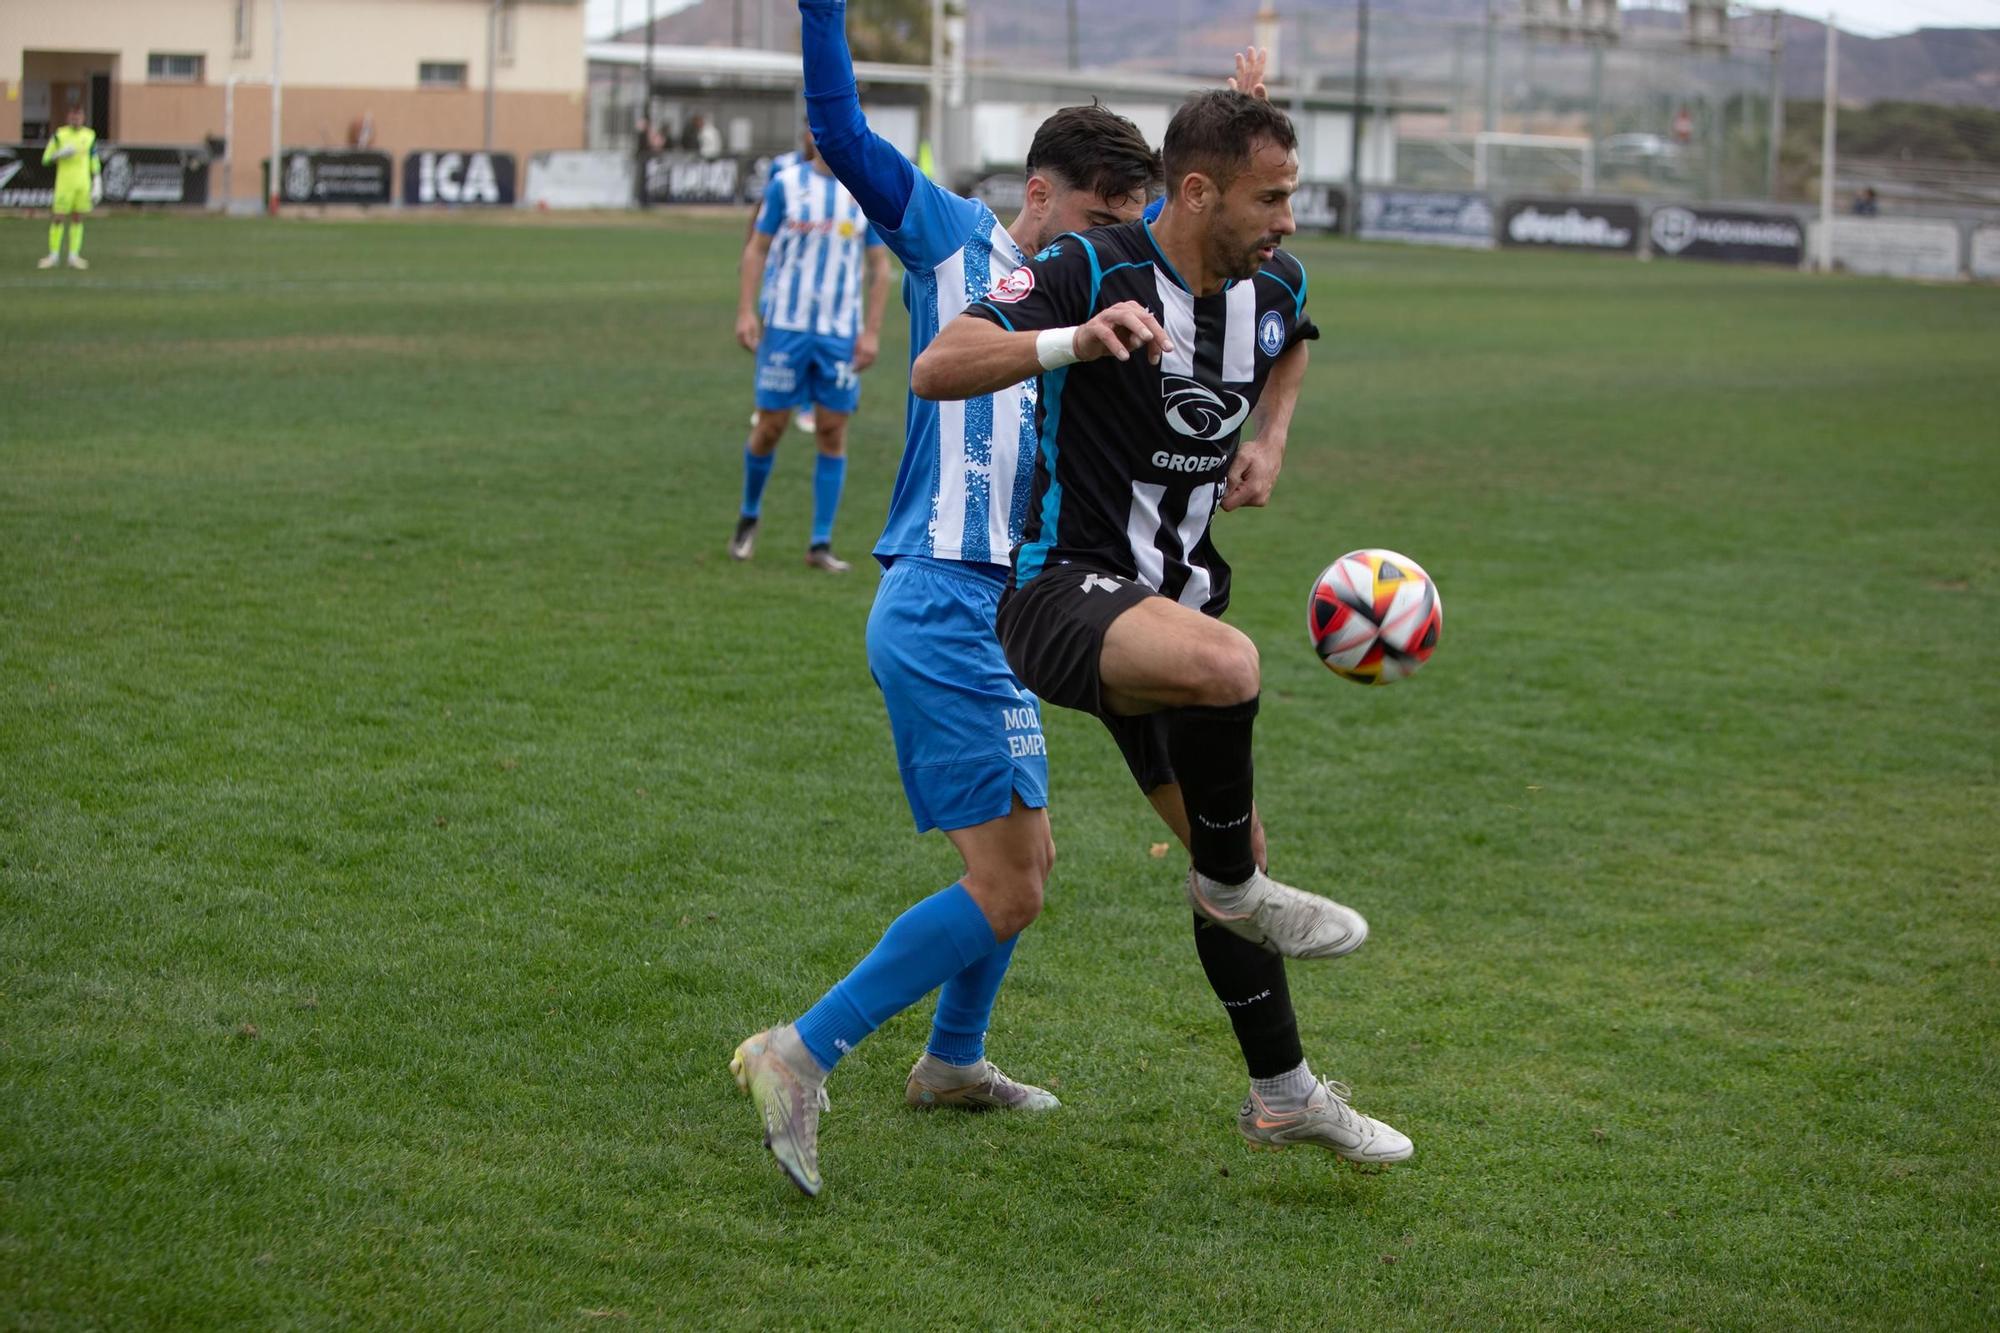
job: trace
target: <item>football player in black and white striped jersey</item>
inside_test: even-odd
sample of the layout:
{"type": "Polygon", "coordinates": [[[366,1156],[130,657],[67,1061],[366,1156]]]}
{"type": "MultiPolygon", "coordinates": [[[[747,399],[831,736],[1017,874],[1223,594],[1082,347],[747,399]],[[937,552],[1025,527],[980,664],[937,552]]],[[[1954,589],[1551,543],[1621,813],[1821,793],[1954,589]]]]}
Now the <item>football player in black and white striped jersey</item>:
{"type": "Polygon", "coordinates": [[[1097,715],[1114,735],[1143,791],[1188,845],[1193,864],[1185,885],[1210,981],[1235,968],[1247,983],[1276,972],[1277,994],[1244,993],[1246,1014],[1231,1013],[1247,1055],[1254,1055],[1246,1024],[1265,1027],[1237,1127],[1256,1146],[1318,1145],[1357,1162],[1400,1162],[1413,1152],[1405,1135],[1348,1107],[1344,1086],[1315,1077],[1303,1056],[1281,971],[1233,949],[1221,932],[1286,957],[1340,957],[1366,940],[1367,922],[1349,907],[1277,882],[1264,871],[1250,745],[1261,685],[1256,645],[1219,619],[1229,603],[1229,569],[1209,533],[1215,511],[1265,504],[1282,463],[1289,411],[1316,327],[1306,313],[1307,274],[1281,244],[1295,229],[1289,201],[1298,184],[1297,136],[1288,118],[1268,101],[1231,90],[1195,95],[1173,118],[1163,148],[1168,197],[1158,219],[1063,235],[943,330],[912,368],[912,391],[941,400],[971,398],[1032,375],[1041,375],[1035,496],[997,625],[1011,667],[1040,698],[1097,715]],[[1275,383],[1271,398],[1287,420],[1260,419],[1250,444],[1242,433],[1275,383]]]}

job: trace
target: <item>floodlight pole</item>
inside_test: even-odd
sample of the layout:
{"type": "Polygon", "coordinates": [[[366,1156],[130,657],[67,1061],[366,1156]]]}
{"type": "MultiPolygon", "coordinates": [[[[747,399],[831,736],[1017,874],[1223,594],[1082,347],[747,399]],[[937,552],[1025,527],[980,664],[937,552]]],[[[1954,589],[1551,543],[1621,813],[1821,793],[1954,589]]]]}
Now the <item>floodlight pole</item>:
{"type": "Polygon", "coordinates": [[[1830,272],[1833,266],[1834,182],[1836,155],[1836,106],[1838,82],[1838,33],[1835,14],[1829,12],[1826,22],[1826,63],[1823,90],[1823,108],[1820,213],[1821,226],[1818,265],[1821,272],[1830,272]]]}
{"type": "Polygon", "coordinates": [[[1483,131],[1490,133],[1498,131],[1499,107],[1499,84],[1497,72],[1498,48],[1498,36],[1496,0],[1488,0],[1486,8],[1485,38],[1483,131]]]}
{"type": "Polygon", "coordinates": [[[1357,34],[1354,105],[1350,141],[1349,197],[1347,203],[1347,213],[1342,230],[1349,235],[1357,235],[1361,201],[1361,158],[1364,145],[1364,121],[1367,98],[1367,49],[1370,8],[1370,0],[1360,0],[1357,12],[1357,34]]]}
{"type": "Polygon", "coordinates": [[[487,15],[487,48],[484,113],[483,149],[490,153],[493,147],[495,89],[498,42],[497,37],[499,13],[506,0],[491,0],[487,15]]]}
{"type": "Polygon", "coordinates": [[[281,171],[282,119],[282,61],[284,0],[273,0],[273,41],[270,166],[267,183],[267,210],[274,215],[279,211],[281,171]]]}
{"type": "Polygon", "coordinates": [[[1768,193],[1773,203],[1780,198],[1781,150],[1785,121],[1784,93],[1781,62],[1783,43],[1783,11],[1774,8],[1770,13],[1772,27],[1771,38],[1769,134],[1767,161],[1768,193]]]}
{"type": "Polygon", "coordinates": [[[950,179],[945,166],[944,117],[946,94],[946,48],[945,27],[946,17],[945,0],[932,0],[930,7],[930,45],[929,124],[926,131],[930,142],[932,170],[939,176],[950,179]]]}

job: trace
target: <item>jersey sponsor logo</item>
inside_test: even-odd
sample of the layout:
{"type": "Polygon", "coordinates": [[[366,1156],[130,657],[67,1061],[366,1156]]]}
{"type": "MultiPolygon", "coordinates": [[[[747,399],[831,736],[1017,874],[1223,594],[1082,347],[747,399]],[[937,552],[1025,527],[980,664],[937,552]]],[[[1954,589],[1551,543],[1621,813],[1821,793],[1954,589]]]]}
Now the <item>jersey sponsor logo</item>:
{"type": "Polygon", "coordinates": [[[985,299],[1005,304],[1017,303],[1032,293],[1035,283],[1033,269],[1024,266],[1015,270],[992,288],[985,299]]]}
{"type": "Polygon", "coordinates": [[[1162,389],[1167,422],[1177,433],[1203,440],[1215,440],[1225,438],[1240,426],[1251,410],[1250,400],[1234,392],[1212,390],[1194,380],[1178,376],[1162,376],[1162,389]]]}
{"type": "Polygon", "coordinates": [[[1285,330],[1283,317],[1276,311],[1268,311],[1263,317],[1260,323],[1258,337],[1259,345],[1267,357],[1276,358],[1284,348],[1285,330]]]}
{"type": "Polygon", "coordinates": [[[1158,451],[1152,457],[1153,466],[1169,471],[1192,474],[1215,470],[1223,465],[1224,458],[1213,455],[1184,455],[1158,451]]]}

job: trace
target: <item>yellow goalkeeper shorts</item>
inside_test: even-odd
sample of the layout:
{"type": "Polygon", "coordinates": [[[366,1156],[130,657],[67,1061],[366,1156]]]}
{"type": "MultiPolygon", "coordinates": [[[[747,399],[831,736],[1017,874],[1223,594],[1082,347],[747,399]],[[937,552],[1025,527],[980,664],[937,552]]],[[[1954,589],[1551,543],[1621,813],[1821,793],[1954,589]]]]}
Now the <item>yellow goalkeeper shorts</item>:
{"type": "Polygon", "coordinates": [[[90,183],[77,186],[58,186],[53,197],[53,212],[60,215],[88,214],[92,207],[90,183]]]}

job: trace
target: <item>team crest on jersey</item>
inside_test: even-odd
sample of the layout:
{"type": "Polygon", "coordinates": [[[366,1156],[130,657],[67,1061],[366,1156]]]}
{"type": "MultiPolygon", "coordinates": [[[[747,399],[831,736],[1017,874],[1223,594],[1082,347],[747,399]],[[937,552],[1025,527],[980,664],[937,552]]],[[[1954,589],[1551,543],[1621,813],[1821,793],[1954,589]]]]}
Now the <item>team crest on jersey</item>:
{"type": "Polygon", "coordinates": [[[1267,357],[1276,358],[1284,348],[1285,330],[1283,317],[1276,311],[1269,311],[1263,317],[1259,325],[1258,340],[1260,347],[1267,357]]]}
{"type": "Polygon", "coordinates": [[[843,220],[838,224],[837,233],[841,239],[852,239],[857,233],[857,228],[853,220],[843,220]]]}
{"type": "Polygon", "coordinates": [[[987,300],[1007,304],[1016,303],[1026,298],[1034,289],[1035,281],[1032,269],[1025,266],[1017,269],[999,282],[987,295],[987,300]]]}
{"type": "Polygon", "coordinates": [[[1212,390],[1194,380],[1178,376],[1162,376],[1165,414],[1169,425],[1178,433],[1197,439],[1209,441],[1224,439],[1239,427],[1250,412],[1251,404],[1244,396],[1224,390],[1212,390]]]}

